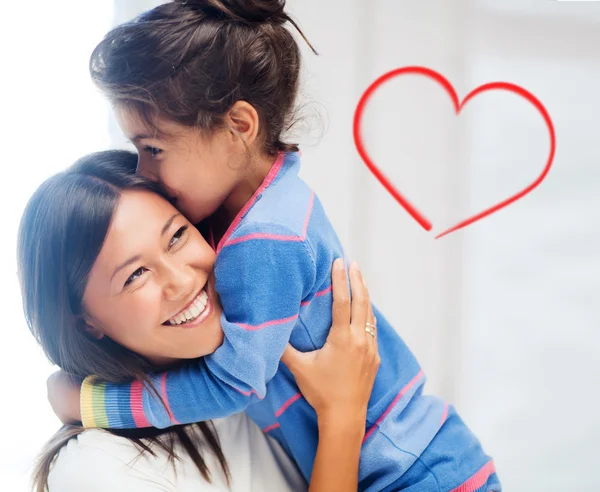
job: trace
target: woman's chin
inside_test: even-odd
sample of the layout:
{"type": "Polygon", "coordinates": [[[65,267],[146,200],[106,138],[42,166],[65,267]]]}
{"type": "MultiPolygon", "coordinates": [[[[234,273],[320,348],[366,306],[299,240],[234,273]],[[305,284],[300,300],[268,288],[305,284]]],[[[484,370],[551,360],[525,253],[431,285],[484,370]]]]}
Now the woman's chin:
{"type": "Polygon", "coordinates": [[[197,359],[214,353],[221,345],[223,341],[224,336],[220,324],[213,330],[212,327],[204,327],[201,334],[196,341],[187,337],[187,340],[179,347],[175,348],[171,353],[175,360],[188,360],[197,359]],[[212,331],[210,335],[208,331],[212,331]]]}
{"type": "Polygon", "coordinates": [[[153,356],[148,356],[146,357],[152,364],[156,369],[161,370],[167,370],[182,363],[182,359],[178,358],[169,357],[158,355],[153,356]]]}
{"type": "Polygon", "coordinates": [[[197,350],[193,351],[186,359],[194,359],[210,355],[216,351],[222,344],[224,336],[219,324],[219,329],[215,331],[214,335],[209,338],[204,337],[202,341],[201,348],[199,345],[197,350]]]}

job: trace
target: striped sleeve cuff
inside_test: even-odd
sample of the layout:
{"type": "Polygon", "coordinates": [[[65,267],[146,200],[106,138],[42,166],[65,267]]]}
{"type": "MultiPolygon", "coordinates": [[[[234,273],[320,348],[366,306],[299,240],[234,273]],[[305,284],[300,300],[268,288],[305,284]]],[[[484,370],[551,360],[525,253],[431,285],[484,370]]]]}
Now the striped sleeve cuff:
{"type": "Polygon", "coordinates": [[[81,385],[80,405],[83,428],[108,428],[121,429],[147,427],[151,425],[145,417],[143,405],[143,387],[141,382],[136,381],[132,383],[114,384],[100,381],[94,376],[87,376],[81,385]]]}

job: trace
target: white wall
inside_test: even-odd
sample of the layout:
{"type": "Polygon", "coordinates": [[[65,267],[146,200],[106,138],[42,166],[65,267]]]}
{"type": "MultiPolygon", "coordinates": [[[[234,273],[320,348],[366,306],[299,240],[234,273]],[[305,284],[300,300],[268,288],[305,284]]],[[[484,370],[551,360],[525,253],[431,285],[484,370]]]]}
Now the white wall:
{"type": "MultiPolygon", "coordinates": [[[[517,81],[534,92],[545,104],[554,119],[557,136],[556,162],[545,183],[520,203],[465,233],[465,258],[463,308],[465,314],[464,361],[460,402],[465,414],[493,451],[510,490],[597,490],[600,481],[593,471],[600,457],[595,444],[600,437],[600,430],[595,411],[600,375],[596,360],[600,346],[598,327],[600,304],[596,298],[600,285],[600,235],[597,230],[600,217],[600,176],[597,116],[600,105],[600,3],[594,10],[562,17],[557,15],[520,17],[518,11],[500,15],[491,10],[477,15],[472,32],[474,41],[468,78],[475,84],[499,78],[517,81]]],[[[480,126],[472,131],[471,203],[480,205],[519,178],[528,181],[540,171],[548,139],[535,118],[506,106],[495,112],[481,111],[472,117],[480,126]],[[509,150],[495,154],[504,141],[514,143],[509,150]],[[506,155],[513,157],[509,162],[501,159],[506,155]]]]}
{"type": "Polygon", "coordinates": [[[55,370],[47,360],[29,332],[24,320],[16,271],[16,244],[18,225],[27,200],[43,180],[66,167],[82,155],[105,148],[110,144],[107,122],[109,107],[90,81],[87,64],[92,48],[111,25],[112,7],[111,2],[97,2],[85,12],[81,0],[64,0],[49,2],[40,0],[31,2],[2,2],[0,45],[0,133],[2,140],[3,189],[0,195],[0,211],[3,239],[0,243],[0,277],[3,281],[0,298],[0,306],[3,316],[0,350],[0,369],[3,379],[0,406],[1,437],[0,444],[0,491],[21,492],[28,490],[33,461],[43,445],[60,426],[46,399],[46,378],[55,370]]]}

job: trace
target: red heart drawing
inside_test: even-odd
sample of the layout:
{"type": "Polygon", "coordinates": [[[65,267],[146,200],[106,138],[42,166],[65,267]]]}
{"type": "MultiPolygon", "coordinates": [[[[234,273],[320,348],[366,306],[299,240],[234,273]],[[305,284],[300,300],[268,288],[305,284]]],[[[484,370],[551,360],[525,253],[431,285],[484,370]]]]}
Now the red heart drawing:
{"type": "Polygon", "coordinates": [[[380,86],[394,77],[410,74],[415,74],[431,78],[444,88],[452,100],[457,116],[469,100],[486,91],[503,90],[516,94],[524,98],[536,108],[546,123],[550,138],[550,150],[546,164],[540,175],[529,186],[491,207],[458,223],[435,237],[436,239],[467,226],[492,214],[516,201],[529,193],[543,181],[551,167],[554,158],[556,145],[554,128],[551,118],[542,103],[532,94],[518,85],[505,82],[493,82],[482,85],[473,90],[460,102],[456,93],[449,81],[436,71],[425,67],[411,66],[396,69],[388,72],[376,79],[363,93],[355,111],[353,126],[354,141],[358,152],[368,168],[384,187],[413,218],[427,231],[431,230],[432,226],[431,222],[412,205],[394,186],[369,157],[363,143],[360,126],[365,106],[369,99],[380,86]]]}

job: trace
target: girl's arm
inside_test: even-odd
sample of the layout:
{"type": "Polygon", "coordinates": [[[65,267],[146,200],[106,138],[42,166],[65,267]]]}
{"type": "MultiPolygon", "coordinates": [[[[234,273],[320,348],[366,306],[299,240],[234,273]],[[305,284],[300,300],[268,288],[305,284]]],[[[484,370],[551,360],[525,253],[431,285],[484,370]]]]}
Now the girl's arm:
{"type": "Polygon", "coordinates": [[[307,353],[299,352],[289,345],[282,360],[294,375],[303,395],[315,410],[318,417],[319,441],[311,479],[309,492],[356,491],[358,486],[358,475],[361,446],[365,434],[367,406],[380,362],[377,347],[377,339],[366,331],[367,322],[374,326],[375,322],[368,293],[359,270],[355,265],[350,267],[350,280],[352,291],[352,303],[348,291],[342,261],[336,260],[332,273],[333,295],[333,325],[323,349],[307,353]]]}

